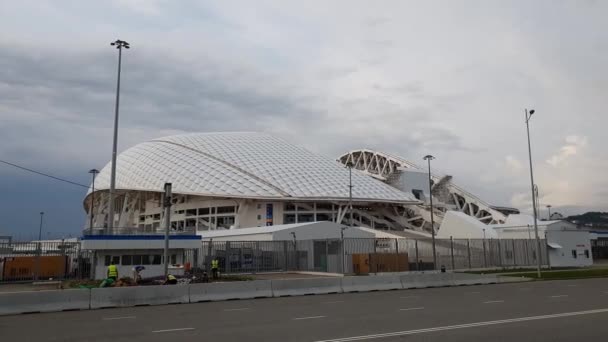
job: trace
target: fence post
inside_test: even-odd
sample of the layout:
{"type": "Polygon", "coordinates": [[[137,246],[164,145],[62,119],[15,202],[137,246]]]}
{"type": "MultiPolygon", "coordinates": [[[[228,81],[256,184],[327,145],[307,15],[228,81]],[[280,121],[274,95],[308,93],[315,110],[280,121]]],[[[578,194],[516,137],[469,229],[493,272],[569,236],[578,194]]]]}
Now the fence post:
{"type": "Polygon", "coordinates": [[[487,268],[487,262],[486,243],[486,239],[483,239],[483,245],[484,261],[484,267],[487,268]]]}
{"type": "Polygon", "coordinates": [[[205,261],[205,270],[209,276],[211,273],[210,267],[211,261],[212,247],[213,241],[211,238],[207,243],[207,257],[205,261]]]}
{"type": "Polygon", "coordinates": [[[419,256],[418,241],[416,238],[415,242],[415,246],[416,268],[417,271],[420,271],[419,256]]]}
{"type": "Polygon", "coordinates": [[[451,254],[451,258],[452,270],[455,270],[455,266],[454,251],[453,237],[451,235],[450,237],[450,242],[451,254]]]}
{"type": "Polygon", "coordinates": [[[329,241],[330,240],[326,239],[325,244],[325,272],[329,272],[329,256],[328,249],[329,241]]]}
{"type": "Polygon", "coordinates": [[[256,252],[254,255],[253,259],[255,263],[255,272],[258,273],[259,273],[259,269],[260,259],[262,258],[262,254],[260,250],[260,243],[258,240],[256,243],[256,252]]]}
{"type": "Polygon", "coordinates": [[[513,259],[513,263],[514,269],[517,265],[516,258],[516,254],[515,239],[512,239],[512,251],[513,259]]]}
{"type": "Polygon", "coordinates": [[[78,241],[77,244],[77,252],[76,257],[77,263],[76,261],[77,272],[74,273],[74,277],[78,279],[82,279],[83,272],[82,268],[81,255],[80,241],[78,241]]]}
{"type": "Polygon", "coordinates": [[[63,239],[61,239],[61,254],[63,258],[63,274],[61,280],[66,279],[67,274],[68,270],[68,261],[66,257],[66,251],[65,240],[63,239]]]}
{"type": "Polygon", "coordinates": [[[504,268],[502,254],[502,247],[501,249],[502,240],[498,239],[498,247],[499,261],[500,267],[504,268]]]}
{"type": "Polygon", "coordinates": [[[467,251],[468,263],[469,269],[472,269],[471,256],[470,243],[470,239],[467,239],[467,251]]]}
{"type": "Polygon", "coordinates": [[[529,261],[528,246],[528,239],[526,239],[524,240],[525,244],[525,257],[526,255],[525,260],[525,265],[527,266],[529,265],[529,261]]]}
{"type": "Polygon", "coordinates": [[[400,271],[399,264],[399,245],[398,240],[399,239],[395,238],[395,242],[396,260],[396,272],[398,272],[400,271]]]}

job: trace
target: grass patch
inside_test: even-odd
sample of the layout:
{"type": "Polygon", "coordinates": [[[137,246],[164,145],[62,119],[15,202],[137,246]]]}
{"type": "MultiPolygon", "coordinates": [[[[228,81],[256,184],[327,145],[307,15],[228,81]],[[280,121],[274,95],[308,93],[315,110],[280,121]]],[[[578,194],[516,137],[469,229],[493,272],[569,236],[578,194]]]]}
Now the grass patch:
{"type": "MultiPolygon", "coordinates": [[[[608,269],[601,268],[599,269],[578,269],[550,271],[542,271],[540,280],[548,280],[571,279],[594,278],[604,277],[608,277],[608,269]]],[[[509,276],[518,277],[524,277],[536,279],[539,279],[536,272],[531,272],[527,272],[513,273],[509,273],[509,276]]]]}

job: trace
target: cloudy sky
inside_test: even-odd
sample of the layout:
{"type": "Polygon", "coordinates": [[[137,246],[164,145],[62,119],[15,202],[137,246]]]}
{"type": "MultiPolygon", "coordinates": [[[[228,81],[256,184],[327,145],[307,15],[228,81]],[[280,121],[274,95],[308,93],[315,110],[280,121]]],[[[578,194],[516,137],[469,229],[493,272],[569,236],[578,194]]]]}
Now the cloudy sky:
{"type": "MultiPolygon", "coordinates": [[[[605,148],[608,96],[608,2],[598,1],[245,1],[197,1],[141,0],[87,1],[0,0],[0,159],[87,184],[89,168],[102,168],[111,157],[111,146],[117,53],[108,43],[118,38],[129,41],[133,47],[124,54],[119,150],[158,136],[195,131],[266,131],[331,158],[348,150],[365,147],[394,153],[417,163],[428,152],[436,156],[435,167],[454,176],[457,183],[492,203],[529,209],[530,203],[524,107],[537,110],[531,121],[533,155],[542,204],[551,204],[564,214],[605,209],[608,205],[608,153],[605,148]]],[[[78,235],[85,221],[82,200],[85,189],[43,178],[0,164],[0,232],[28,239],[38,228],[39,211],[45,211],[45,236],[78,235]]]]}

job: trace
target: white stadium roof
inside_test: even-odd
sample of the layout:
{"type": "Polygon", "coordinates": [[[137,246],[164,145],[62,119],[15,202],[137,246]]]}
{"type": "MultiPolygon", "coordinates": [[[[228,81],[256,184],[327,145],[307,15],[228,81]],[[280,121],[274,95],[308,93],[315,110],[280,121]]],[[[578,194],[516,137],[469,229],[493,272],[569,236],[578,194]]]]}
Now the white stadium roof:
{"type": "MultiPolygon", "coordinates": [[[[262,133],[241,132],[237,133],[196,133],[171,136],[140,143],[118,155],[116,189],[161,192],[165,182],[172,182],[174,193],[237,198],[290,199],[323,199],[344,200],[348,198],[348,169],[334,160],[316,155],[300,147],[292,145],[278,138],[262,133]]],[[[354,170],[352,171],[353,201],[364,201],[410,203],[419,202],[412,196],[354,170]]],[[[109,162],[98,175],[95,185],[96,190],[109,190],[110,178],[109,162]]]]}

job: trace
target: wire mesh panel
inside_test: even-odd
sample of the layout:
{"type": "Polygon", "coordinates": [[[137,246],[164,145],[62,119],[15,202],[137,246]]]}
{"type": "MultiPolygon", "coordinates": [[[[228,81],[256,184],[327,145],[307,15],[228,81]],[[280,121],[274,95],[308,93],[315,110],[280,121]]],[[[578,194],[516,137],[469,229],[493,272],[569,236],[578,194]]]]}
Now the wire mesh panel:
{"type": "Polygon", "coordinates": [[[23,281],[76,279],[89,278],[91,269],[91,252],[81,250],[79,242],[75,242],[55,241],[51,242],[46,241],[44,242],[13,242],[0,244],[0,282],[16,282],[23,281]]]}

